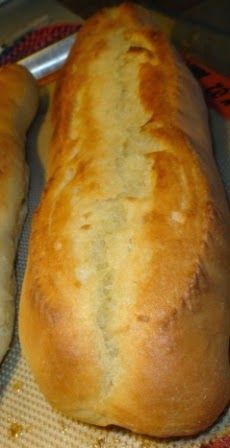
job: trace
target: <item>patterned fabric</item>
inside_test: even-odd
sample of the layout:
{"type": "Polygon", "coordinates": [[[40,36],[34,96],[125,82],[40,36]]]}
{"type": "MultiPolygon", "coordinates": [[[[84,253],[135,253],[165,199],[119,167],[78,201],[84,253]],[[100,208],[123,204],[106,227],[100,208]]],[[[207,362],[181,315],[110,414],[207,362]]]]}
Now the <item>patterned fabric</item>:
{"type": "Polygon", "coordinates": [[[229,436],[218,438],[218,439],[211,442],[207,444],[201,446],[201,448],[230,448],[230,434],[229,436]]]}
{"type": "Polygon", "coordinates": [[[12,47],[6,48],[0,56],[0,66],[9,63],[13,63],[42,49],[70,35],[74,33],[79,29],[80,25],[79,23],[63,23],[61,24],[55,24],[47,26],[31,31],[27,33],[17,41],[16,41],[12,47]]]}

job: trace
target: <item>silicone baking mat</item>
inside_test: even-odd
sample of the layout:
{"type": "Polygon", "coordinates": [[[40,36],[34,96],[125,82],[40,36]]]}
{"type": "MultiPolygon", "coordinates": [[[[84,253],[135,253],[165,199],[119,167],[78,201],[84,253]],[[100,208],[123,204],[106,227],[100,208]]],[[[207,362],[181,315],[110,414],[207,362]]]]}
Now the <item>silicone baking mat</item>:
{"type": "MultiPolygon", "coordinates": [[[[127,431],[115,428],[103,429],[72,421],[64,417],[52,409],[39,391],[24,360],[21,355],[18,337],[18,328],[16,322],[14,339],[10,350],[3,363],[0,367],[0,448],[135,448],[197,448],[203,446],[218,448],[230,447],[230,410],[228,410],[210,430],[194,438],[175,440],[158,440],[132,434],[127,431]]],[[[27,145],[27,156],[31,174],[28,199],[28,213],[20,241],[16,266],[17,282],[18,286],[17,307],[25,267],[32,215],[38,203],[44,180],[43,170],[38,154],[42,155],[43,161],[46,156],[50,131],[49,116],[46,111],[50,103],[51,88],[46,86],[41,89],[41,106],[36,119],[29,133],[27,145]]],[[[213,110],[210,115],[216,157],[226,189],[230,194],[230,122],[225,120],[213,110]]]]}

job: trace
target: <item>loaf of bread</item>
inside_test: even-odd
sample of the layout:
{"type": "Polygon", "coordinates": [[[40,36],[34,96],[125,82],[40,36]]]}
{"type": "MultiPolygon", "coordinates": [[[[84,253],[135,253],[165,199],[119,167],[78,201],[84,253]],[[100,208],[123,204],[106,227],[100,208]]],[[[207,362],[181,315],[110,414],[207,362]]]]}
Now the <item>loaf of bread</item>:
{"type": "Polygon", "coordinates": [[[118,425],[136,432],[160,437],[190,435],[206,428],[213,423],[228,404],[230,396],[229,339],[230,333],[229,285],[230,277],[230,223],[228,206],[212,153],[206,109],[199,86],[163,35],[155,29],[150,13],[140,7],[124,4],[117,8],[105,9],[88,20],[81,30],[60,78],[53,104],[53,134],[47,169],[47,183],[33,221],[28,260],[21,298],[20,313],[20,339],[23,352],[42,391],[55,408],[74,418],[97,425],[118,425]]]}
{"type": "Polygon", "coordinates": [[[0,308],[0,363],[9,347],[11,339],[14,324],[15,308],[15,291],[14,268],[14,260],[19,236],[26,209],[25,202],[25,196],[27,188],[28,179],[27,166],[25,160],[25,136],[29,126],[35,114],[38,104],[38,90],[35,81],[30,74],[25,68],[15,65],[10,65],[0,69],[0,189],[1,193],[0,200],[0,308]]]}

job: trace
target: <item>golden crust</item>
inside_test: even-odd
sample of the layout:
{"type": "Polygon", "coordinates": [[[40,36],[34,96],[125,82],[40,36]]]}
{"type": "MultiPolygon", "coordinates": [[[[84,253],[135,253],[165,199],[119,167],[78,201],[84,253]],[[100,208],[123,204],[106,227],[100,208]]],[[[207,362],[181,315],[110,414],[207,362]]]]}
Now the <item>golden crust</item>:
{"type": "Polygon", "coordinates": [[[100,425],[116,424],[138,432],[161,437],[193,434],[211,425],[228,403],[230,395],[230,377],[228,352],[230,323],[229,308],[229,212],[212,154],[205,107],[198,85],[162,34],[155,30],[149,13],[141,8],[125,4],[120,7],[104,10],[88,20],[81,30],[62,73],[53,104],[53,118],[54,130],[47,172],[48,181],[39,207],[34,218],[27,268],[22,292],[20,312],[20,337],[23,351],[42,390],[55,407],[78,419],[100,425]]]}
{"type": "Polygon", "coordinates": [[[13,65],[0,69],[0,184],[0,297],[0,363],[8,349],[11,340],[13,329],[15,309],[14,298],[15,294],[14,275],[13,271],[14,265],[14,259],[19,235],[25,212],[24,200],[27,187],[27,180],[28,176],[24,148],[26,132],[35,114],[38,104],[38,89],[34,80],[27,70],[19,66],[13,65]]]}

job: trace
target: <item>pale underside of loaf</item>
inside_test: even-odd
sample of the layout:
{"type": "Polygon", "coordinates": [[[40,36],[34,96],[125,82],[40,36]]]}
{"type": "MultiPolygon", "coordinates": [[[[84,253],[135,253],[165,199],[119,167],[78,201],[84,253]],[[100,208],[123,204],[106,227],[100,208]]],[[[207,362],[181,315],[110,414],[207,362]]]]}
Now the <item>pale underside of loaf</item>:
{"type": "Polygon", "coordinates": [[[124,5],[119,8],[103,11],[88,21],[81,31],[64,70],[56,92],[53,108],[54,130],[47,171],[48,181],[39,207],[34,218],[27,269],[23,287],[20,314],[20,335],[23,350],[41,389],[56,408],[83,421],[101,425],[117,424],[138,432],[159,436],[192,434],[210,425],[228,403],[230,379],[228,352],[229,330],[229,214],[221,183],[217,174],[212,154],[205,106],[198,85],[162,34],[153,29],[150,15],[141,8],[124,5]]]}
{"type": "Polygon", "coordinates": [[[23,68],[16,66],[7,66],[0,70],[0,188],[0,304],[0,362],[8,349],[11,340],[13,329],[15,313],[15,295],[14,262],[17,244],[24,216],[26,211],[26,207],[24,203],[28,180],[27,167],[25,161],[25,135],[35,113],[38,103],[38,94],[35,83],[30,74],[23,68]]]}

